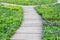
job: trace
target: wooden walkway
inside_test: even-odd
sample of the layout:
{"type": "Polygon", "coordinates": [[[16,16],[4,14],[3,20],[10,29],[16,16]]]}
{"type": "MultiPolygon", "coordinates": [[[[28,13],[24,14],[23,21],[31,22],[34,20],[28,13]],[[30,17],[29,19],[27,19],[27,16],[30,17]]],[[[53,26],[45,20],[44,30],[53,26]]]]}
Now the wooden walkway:
{"type": "Polygon", "coordinates": [[[21,26],[11,38],[11,40],[42,40],[42,20],[40,16],[39,14],[38,16],[38,14],[35,10],[33,6],[23,6],[24,15],[24,19],[22,25],[21,26]]]}

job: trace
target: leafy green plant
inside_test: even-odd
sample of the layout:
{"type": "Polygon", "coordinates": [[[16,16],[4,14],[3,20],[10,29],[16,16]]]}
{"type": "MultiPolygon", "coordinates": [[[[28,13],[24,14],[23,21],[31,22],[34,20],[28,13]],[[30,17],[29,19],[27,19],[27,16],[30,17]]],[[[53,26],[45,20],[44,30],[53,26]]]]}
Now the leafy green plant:
{"type": "Polygon", "coordinates": [[[23,16],[22,8],[17,6],[0,6],[0,40],[10,40],[10,38],[20,26],[22,22],[23,16]]]}
{"type": "Polygon", "coordinates": [[[57,2],[57,0],[6,0],[8,1],[4,0],[0,0],[0,2],[4,2],[16,4],[25,5],[37,5],[44,4],[48,4],[57,2]]]}
{"type": "Polygon", "coordinates": [[[50,5],[44,6],[46,5],[40,6],[39,6],[35,8],[39,14],[40,15],[42,16],[43,22],[42,20],[43,24],[43,40],[60,40],[60,4],[53,4],[55,5],[50,5]]]}
{"type": "Polygon", "coordinates": [[[56,5],[51,5],[45,6],[45,5],[37,7],[36,9],[39,14],[42,15],[43,20],[44,19],[48,19],[51,20],[49,19],[58,20],[60,19],[60,11],[59,13],[60,9],[60,7],[59,9],[60,5],[58,4],[54,4],[56,5]]]}

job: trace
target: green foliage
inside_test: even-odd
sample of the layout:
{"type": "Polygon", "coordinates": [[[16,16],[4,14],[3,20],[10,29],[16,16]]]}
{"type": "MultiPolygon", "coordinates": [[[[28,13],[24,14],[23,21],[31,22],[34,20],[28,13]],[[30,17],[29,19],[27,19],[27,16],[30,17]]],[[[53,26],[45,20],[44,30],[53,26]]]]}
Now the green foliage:
{"type": "Polygon", "coordinates": [[[44,31],[42,32],[44,32],[43,36],[43,40],[60,40],[60,27],[56,26],[44,26],[44,31]]]}
{"type": "Polygon", "coordinates": [[[51,20],[51,19],[55,20],[59,20],[60,18],[60,4],[54,4],[56,5],[51,5],[45,6],[45,5],[37,7],[36,9],[39,14],[41,14],[43,19],[46,19],[51,20]]]}
{"type": "Polygon", "coordinates": [[[9,38],[14,34],[18,27],[19,28],[20,27],[22,20],[23,19],[22,8],[17,6],[0,6],[0,40],[11,40],[9,38]]]}
{"type": "Polygon", "coordinates": [[[0,2],[6,2],[15,4],[26,5],[37,5],[44,4],[48,4],[57,2],[57,0],[0,0],[0,2]]]}
{"type": "Polygon", "coordinates": [[[43,34],[44,32],[43,36],[43,40],[60,40],[60,21],[48,21],[44,20],[43,23],[44,27],[43,25],[43,34]]]}
{"type": "Polygon", "coordinates": [[[45,5],[37,7],[36,8],[37,12],[42,16],[43,22],[42,20],[43,24],[43,40],[60,40],[60,4],[54,4],[56,5],[51,5],[45,6],[45,5]]]}

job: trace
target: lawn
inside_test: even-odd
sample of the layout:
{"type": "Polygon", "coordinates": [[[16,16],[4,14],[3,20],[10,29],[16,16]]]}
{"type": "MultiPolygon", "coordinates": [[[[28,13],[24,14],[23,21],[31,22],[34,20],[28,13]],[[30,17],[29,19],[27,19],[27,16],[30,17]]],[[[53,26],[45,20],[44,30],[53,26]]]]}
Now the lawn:
{"type": "Polygon", "coordinates": [[[48,4],[57,2],[57,0],[37,0],[39,1],[35,0],[0,0],[0,2],[4,2],[16,4],[23,5],[37,5],[44,4],[48,4]]]}
{"type": "Polygon", "coordinates": [[[60,40],[60,4],[53,4],[55,5],[51,5],[45,6],[46,5],[40,6],[39,6],[35,8],[39,14],[40,15],[42,16],[43,22],[43,40],[60,40]]]}
{"type": "Polygon", "coordinates": [[[0,5],[0,40],[10,40],[10,38],[20,26],[22,22],[23,18],[23,15],[22,8],[17,6],[6,6],[0,5]]]}

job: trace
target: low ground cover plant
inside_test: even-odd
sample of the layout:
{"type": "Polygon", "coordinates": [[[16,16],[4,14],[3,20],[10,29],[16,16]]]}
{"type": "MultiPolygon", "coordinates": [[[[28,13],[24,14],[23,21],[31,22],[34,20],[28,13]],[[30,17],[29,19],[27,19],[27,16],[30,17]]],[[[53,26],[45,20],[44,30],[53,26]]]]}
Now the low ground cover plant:
{"type": "Polygon", "coordinates": [[[42,16],[43,22],[43,40],[60,40],[60,4],[56,3],[58,4],[50,5],[45,6],[47,5],[39,6],[35,8],[39,14],[40,15],[42,16]]]}
{"type": "Polygon", "coordinates": [[[60,4],[54,4],[56,5],[51,5],[45,6],[45,5],[37,7],[36,9],[40,15],[42,15],[43,20],[44,19],[46,19],[51,20],[49,19],[55,20],[59,20],[60,18],[60,14],[59,10],[60,12],[59,6],[60,8],[60,4]]]}
{"type": "Polygon", "coordinates": [[[14,34],[17,29],[18,28],[19,28],[22,22],[23,16],[22,8],[17,6],[4,6],[0,5],[0,40],[10,40],[10,37],[14,34]]]}
{"type": "Polygon", "coordinates": [[[25,5],[37,5],[44,4],[48,4],[57,2],[57,0],[0,0],[0,2],[4,2],[16,4],[25,5]]]}

